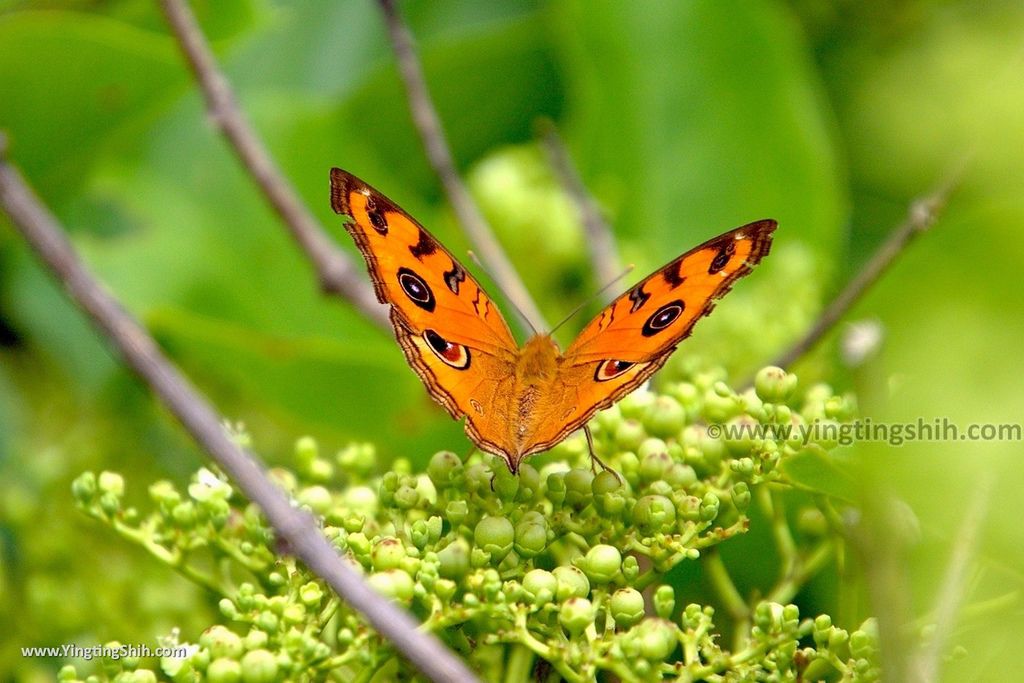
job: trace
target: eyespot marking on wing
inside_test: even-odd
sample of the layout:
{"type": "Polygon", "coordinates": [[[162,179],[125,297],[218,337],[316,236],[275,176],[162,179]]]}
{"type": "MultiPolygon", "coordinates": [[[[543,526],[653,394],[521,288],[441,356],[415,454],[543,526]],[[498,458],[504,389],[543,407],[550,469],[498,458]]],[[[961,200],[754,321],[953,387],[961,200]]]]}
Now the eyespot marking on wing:
{"type": "Polygon", "coordinates": [[[685,309],[685,304],[681,299],[677,299],[662,306],[653,313],[645,322],[641,331],[642,335],[646,337],[650,337],[655,335],[669,327],[678,319],[685,309]]]}
{"type": "Polygon", "coordinates": [[[420,276],[410,269],[401,266],[398,271],[397,276],[400,287],[412,303],[418,307],[432,313],[436,305],[436,301],[433,293],[430,287],[420,276]]]}
{"type": "Polygon", "coordinates": [[[604,382],[618,377],[638,364],[634,362],[610,359],[602,362],[596,367],[594,378],[596,382],[604,382]]]}
{"type": "Polygon", "coordinates": [[[471,362],[471,356],[470,351],[466,346],[449,341],[433,330],[427,329],[423,332],[423,337],[431,351],[443,362],[451,367],[460,370],[469,369],[471,362]]]}

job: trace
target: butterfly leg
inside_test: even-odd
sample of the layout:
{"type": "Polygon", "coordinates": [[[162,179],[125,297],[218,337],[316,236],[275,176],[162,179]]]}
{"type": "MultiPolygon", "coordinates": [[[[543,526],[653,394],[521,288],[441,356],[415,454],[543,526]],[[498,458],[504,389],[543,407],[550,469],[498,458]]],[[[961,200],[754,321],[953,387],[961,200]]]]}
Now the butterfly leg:
{"type": "Polygon", "coordinates": [[[596,454],[592,434],[589,425],[584,425],[583,429],[586,436],[589,451],[591,459],[591,469],[596,475],[596,466],[600,466],[603,470],[611,472],[617,479],[622,484],[622,479],[621,475],[601,460],[596,454]]]}

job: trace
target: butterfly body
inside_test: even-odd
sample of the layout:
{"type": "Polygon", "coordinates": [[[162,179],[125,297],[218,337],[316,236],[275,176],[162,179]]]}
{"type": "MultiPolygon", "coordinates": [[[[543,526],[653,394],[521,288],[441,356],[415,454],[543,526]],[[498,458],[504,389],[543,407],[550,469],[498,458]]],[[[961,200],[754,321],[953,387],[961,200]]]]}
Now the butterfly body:
{"type": "Polygon", "coordinates": [[[336,212],[351,218],[345,225],[366,260],[378,299],[391,306],[390,318],[406,360],[423,381],[432,397],[457,419],[464,417],[467,434],[480,449],[503,456],[514,473],[526,456],[548,449],[582,426],[598,410],[608,406],[637,387],[661,367],[700,317],[710,312],[716,300],[768,253],[775,221],[763,220],[729,231],[676,258],[616,299],[591,321],[563,353],[549,334],[537,334],[520,347],[494,303],[463,267],[434,237],[396,204],[358,178],[340,169],[331,169],[332,206],[336,212]]]}

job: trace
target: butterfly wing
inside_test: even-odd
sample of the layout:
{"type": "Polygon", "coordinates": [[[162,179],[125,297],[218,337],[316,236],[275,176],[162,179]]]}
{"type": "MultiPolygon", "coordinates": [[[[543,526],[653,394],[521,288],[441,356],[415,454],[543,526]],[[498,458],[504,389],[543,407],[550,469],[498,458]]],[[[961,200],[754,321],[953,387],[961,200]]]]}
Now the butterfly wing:
{"type": "Polygon", "coordinates": [[[698,319],[710,313],[717,299],[727,293],[735,281],[747,274],[769,251],[776,221],[762,220],[730,231],[712,239],[682,255],[655,272],[616,299],[589,323],[567,350],[555,384],[558,395],[553,398],[547,413],[556,419],[545,420],[534,432],[534,443],[523,450],[537,452],[549,448],[583,425],[596,411],[607,407],[639,386],[666,362],[678,343],[689,335],[698,319]]]}
{"type": "Polygon", "coordinates": [[[390,318],[398,341],[408,361],[425,384],[430,394],[456,419],[468,414],[467,432],[475,439],[471,422],[513,376],[517,346],[504,318],[477,282],[453,256],[428,231],[387,197],[350,173],[336,168],[331,170],[331,196],[334,212],[350,217],[345,226],[364,257],[379,301],[391,305],[390,318]]]}
{"type": "Polygon", "coordinates": [[[705,242],[662,267],[616,299],[587,325],[565,353],[575,364],[611,360],[639,363],[649,362],[674,349],[678,343],[689,335],[698,320],[711,312],[717,300],[726,294],[737,280],[747,274],[769,252],[772,234],[777,224],[772,220],[762,220],[737,228],[705,242]]]}

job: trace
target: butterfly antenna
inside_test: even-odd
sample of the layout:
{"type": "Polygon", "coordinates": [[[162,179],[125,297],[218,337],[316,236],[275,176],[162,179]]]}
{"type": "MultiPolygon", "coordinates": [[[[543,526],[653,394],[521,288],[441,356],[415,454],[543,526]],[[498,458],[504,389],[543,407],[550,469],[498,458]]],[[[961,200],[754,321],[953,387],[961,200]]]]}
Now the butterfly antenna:
{"type": "Polygon", "coordinates": [[[491,275],[475,253],[471,250],[466,251],[471,260],[489,277],[491,281],[520,317],[532,331],[534,335],[539,335],[540,333],[529,318],[520,308],[515,299],[508,294],[502,287],[499,281],[491,275]]]}
{"type": "Polygon", "coordinates": [[[585,307],[611,287],[620,281],[634,269],[634,264],[630,264],[624,269],[625,270],[582,302],[575,308],[551,330],[552,334],[577,314],[585,307]]]}

